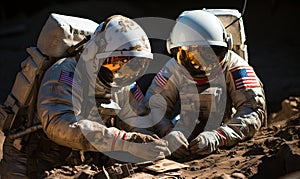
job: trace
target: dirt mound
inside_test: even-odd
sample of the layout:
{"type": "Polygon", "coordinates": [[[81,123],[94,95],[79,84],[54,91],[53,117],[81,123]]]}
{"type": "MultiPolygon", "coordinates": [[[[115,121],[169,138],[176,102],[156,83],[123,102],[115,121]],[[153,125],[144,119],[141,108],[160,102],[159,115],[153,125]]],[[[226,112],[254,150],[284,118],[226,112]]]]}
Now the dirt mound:
{"type": "MultiPolygon", "coordinates": [[[[126,175],[123,172],[123,176],[128,176],[127,178],[194,178],[220,178],[224,179],[231,178],[251,178],[255,179],[266,178],[281,178],[285,179],[290,178],[300,177],[300,118],[299,105],[300,98],[291,97],[282,102],[282,108],[279,112],[270,114],[269,119],[269,125],[256,134],[252,139],[241,143],[231,148],[223,148],[211,155],[191,158],[180,161],[178,161],[178,165],[183,164],[187,166],[180,169],[171,170],[163,172],[156,172],[141,166],[129,165],[119,165],[119,170],[116,164],[114,168],[101,168],[91,165],[84,165],[71,167],[65,166],[51,171],[47,171],[47,178],[126,178],[115,175],[118,171],[127,171],[126,175]]],[[[167,163],[166,165],[162,167],[167,167],[167,163]]]]}

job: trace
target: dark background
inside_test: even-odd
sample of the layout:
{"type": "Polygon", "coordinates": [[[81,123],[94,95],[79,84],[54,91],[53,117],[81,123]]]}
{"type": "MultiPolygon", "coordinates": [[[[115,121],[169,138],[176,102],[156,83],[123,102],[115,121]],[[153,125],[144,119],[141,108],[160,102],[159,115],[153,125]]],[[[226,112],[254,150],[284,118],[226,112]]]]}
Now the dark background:
{"type": "MultiPolygon", "coordinates": [[[[2,2],[0,9],[0,55],[0,102],[4,101],[12,86],[15,78],[16,73],[20,70],[20,63],[27,56],[25,48],[35,44],[40,31],[43,25],[51,12],[68,15],[82,17],[90,19],[96,22],[100,22],[110,15],[117,14],[122,14],[132,18],[145,17],[160,17],[174,19],[183,11],[187,10],[207,8],[233,8],[242,11],[244,1],[240,0],[200,0],[188,1],[184,0],[180,1],[145,1],[105,0],[93,1],[89,0],[83,1],[75,0],[71,1],[67,0],[32,0],[19,2],[11,0],[2,2]]],[[[300,96],[300,76],[298,55],[300,50],[299,21],[300,23],[300,1],[290,0],[248,0],[245,13],[243,17],[248,47],[249,61],[264,84],[267,99],[268,113],[280,110],[280,102],[284,99],[290,96],[300,96]]],[[[160,52],[165,50],[163,43],[155,43],[162,45],[158,47],[153,47],[153,52],[160,52]]]]}

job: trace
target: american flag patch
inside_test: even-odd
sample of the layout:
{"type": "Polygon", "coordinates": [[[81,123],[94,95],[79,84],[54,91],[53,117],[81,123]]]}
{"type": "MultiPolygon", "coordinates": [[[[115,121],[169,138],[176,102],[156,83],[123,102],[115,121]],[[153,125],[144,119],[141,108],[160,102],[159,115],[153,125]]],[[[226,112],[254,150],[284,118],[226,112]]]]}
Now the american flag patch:
{"type": "Polygon", "coordinates": [[[59,81],[60,82],[65,83],[69,85],[70,85],[78,90],[81,90],[80,83],[81,82],[77,82],[73,80],[74,77],[74,73],[72,72],[70,72],[62,70],[60,74],[59,81]]]}
{"type": "Polygon", "coordinates": [[[144,96],[141,90],[137,84],[135,83],[129,86],[131,92],[133,96],[136,100],[136,101],[140,102],[143,98],[144,96]]]}
{"type": "Polygon", "coordinates": [[[168,78],[166,78],[163,74],[163,70],[164,69],[160,70],[160,72],[156,75],[154,79],[157,84],[161,87],[163,87],[167,84],[168,78]]]}
{"type": "Polygon", "coordinates": [[[248,66],[238,66],[240,67],[235,67],[229,70],[234,81],[235,89],[237,90],[245,88],[253,88],[260,87],[260,85],[256,75],[252,67],[248,66]]]}

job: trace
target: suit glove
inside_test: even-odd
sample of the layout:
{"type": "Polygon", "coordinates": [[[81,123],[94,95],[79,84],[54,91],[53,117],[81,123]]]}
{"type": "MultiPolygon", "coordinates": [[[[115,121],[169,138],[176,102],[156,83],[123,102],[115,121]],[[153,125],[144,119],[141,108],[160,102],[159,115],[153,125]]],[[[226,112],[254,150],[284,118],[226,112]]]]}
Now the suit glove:
{"type": "Polygon", "coordinates": [[[136,156],[146,160],[157,160],[162,159],[171,154],[170,150],[168,148],[168,142],[162,139],[158,139],[149,135],[148,135],[132,132],[127,133],[123,131],[121,131],[116,135],[115,136],[111,147],[113,152],[114,151],[126,151],[136,156]]]}
{"type": "Polygon", "coordinates": [[[194,139],[190,142],[190,149],[192,154],[205,155],[209,154],[217,150],[220,146],[224,145],[226,141],[226,137],[225,136],[221,130],[216,130],[212,131],[205,131],[201,133],[194,139]]]}
{"type": "Polygon", "coordinates": [[[167,134],[164,138],[165,139],[168,141],[169,148],[172,153],[172,156],[176,158],[183,158],[189,155],[190,155],[189,148],[188,149],[189,144],[186,138],[182,132],[178,131],[171,131],[171,132],[167,134]]]}

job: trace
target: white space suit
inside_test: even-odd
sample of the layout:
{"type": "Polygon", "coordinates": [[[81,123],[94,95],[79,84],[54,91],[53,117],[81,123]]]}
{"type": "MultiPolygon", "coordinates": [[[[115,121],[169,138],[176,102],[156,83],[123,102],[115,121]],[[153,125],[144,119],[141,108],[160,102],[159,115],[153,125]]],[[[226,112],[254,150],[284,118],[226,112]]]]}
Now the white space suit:
{"type": "Polygon", "coordinates": [[[167,41],[167,49],[173,56],[154,78],[146,94],[146,100],[143,101],[144,105],[151,110],[149,115],[154,125],[151,129],[161,137],[165,136],[174,155],[177,153],[179,158],[192,154],[207,154],[212,152],[221,146],[231,146],[251,137],[262,127],[266,120],[266,107],[265,96],[262,84],[253,69],[247,62],[234,52],[230,50],[232,43],[231,36],[226,31],[222,23],[216,16],[209,12],[204,10],[192,10],[185,11],[179,15],[167,41]],[[174,127],[174,121],[178,121],[174,127]]]}
{"type": "MultiPolygon", "coordinates": [[[[188,73],[182,73],[186,70],[182,66],[178,64],[174,58],[170,59],[160,72],[154,79],[147,92],[146,97],[150,102],[151,107],[148,107],[154,111],[153,108],[165,110],[167,111],[164,117],[169,119],[160,121],[161,125],[157,125],[155,130],[160,136],[164,136],[166,132],[170,132],[174,126],[171,120],[174,115],[174,111],[177,101],[180,100],[180,92],[189,85],[193,86],[197,85],[199,89],[202,88],[210,88],[205,85],[209,83],[211,87],[218,87],[222,89],[222,94],[227,94],[227,98],[222,100],[226,100],[225,113],[218,116],[222,120],[207,116],[203,116],[213,121],[206,121],[206,123],[216,123],[215,127],[220,126],[220,127],[226,136],[226,145],[233,145],[240,141],[252,136],[256,133],[265,122],[266,118],[265,97],[262,83],[256,75],[252,67],[242,58],[232,51],[229,51],[225,58],[225,62],[223,66],[222,73],[209,81],[194,81],[188,73]],[[243,84],[239,85],[237,81],[240,78],[238,72],[242,71],[247,69],[249,74],[252,73],[254,81],[250,85],[243,84]],[[162,104],[159,100],[151,100],[151,97],[155,94],[159,94],[167,102],[162,104]],[[224,125],[220,125],[222,121],[224,125]],[[224,78],[226,83],[223,82],[224,78]],[[165,106],[167,104],[167,109],[165,106]]],[[[152,112],[151,116],[155,119],[162,117],[160,113],[158,115],[152,112]]],[[[200,106],[202,106],[201,99],[203,95],[203,90],[199,92],[200,106]]],[[[209,110],[207,107],[200,112],[205,113],[205,110],[209,110]]],[[[201,132],[205,130],[205,126],[199,131],[201,132]]],[[[185,120],[183,117],[178,122],[185,120]]],[[[210,103],[209,105],[219,105],[210,103]]],[[[207,111],[209,114],[211,111],[207,111]]],[[[198,95],[193,96],[197,97],[198,95]]]]}

